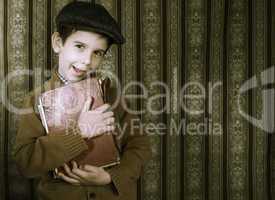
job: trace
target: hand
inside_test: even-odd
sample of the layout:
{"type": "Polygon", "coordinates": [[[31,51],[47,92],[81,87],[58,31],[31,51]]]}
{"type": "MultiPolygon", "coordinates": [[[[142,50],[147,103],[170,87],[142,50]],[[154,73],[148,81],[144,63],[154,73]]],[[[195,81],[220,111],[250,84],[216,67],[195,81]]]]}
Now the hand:
{"type": "Polygon", "coordinates": [[[92,98],[89,98],[85,103],[82,111],[79,117],[78,121],[78,125],[80,129],[81,133],[81,135],[85,138],[91,138],[102,134],[109,131],[114,131],[115,128],[114,123],[115,122],[114,113],[111,111],[105,111],[110,108],[110,105],[106,104],[103,105],[91,111],[89,110],[92,104],[92,98]]]}
{"type": "Polygon", "coordinates": [[[73,167],[71,171],[70,167],[66,164],[64,164],[64,169],[66,173],[66,176],[65,174],[60,172],[58,173],[58,177],[59,177],[65,181],[74,185],[106,185],[110,183],[111,183],[111,178],[110,174],[100,167],[90,166],[92,165],[86,165],[78,167],[76,162],[72,160],[72,165],[73,167]]]}

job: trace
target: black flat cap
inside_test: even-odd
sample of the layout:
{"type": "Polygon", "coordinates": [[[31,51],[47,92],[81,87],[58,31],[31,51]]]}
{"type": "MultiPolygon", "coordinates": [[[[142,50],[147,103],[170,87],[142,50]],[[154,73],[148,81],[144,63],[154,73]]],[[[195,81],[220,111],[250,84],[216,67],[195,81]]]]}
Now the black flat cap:
{"type": "Polygon", "coordinates": [[[103,6],[98,4],[85,2],[72,2],[63,7],[56,18],[56,23],[57,27],[64,26],[72,26],[78,28],[82,28],[106,35],[112,39],[113,43],[120,44],[124,43],[125,40],[121,33],[119,26],[115,20],[103,6]]]}

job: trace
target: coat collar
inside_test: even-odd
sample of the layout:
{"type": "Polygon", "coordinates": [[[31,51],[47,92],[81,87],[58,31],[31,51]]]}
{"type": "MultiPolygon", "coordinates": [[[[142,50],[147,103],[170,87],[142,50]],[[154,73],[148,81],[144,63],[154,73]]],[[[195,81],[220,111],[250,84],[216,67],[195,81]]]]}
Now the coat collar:
{"type": "MultiPolygon", "coordinates": [[[[56,67],[52,70],[51,75],[51,77],[49,81],[50,81],[50,88],[48,89],[55,89],[55,88],[63,86],[71,82],[69,82],[69,81],[64,78],[60,73],[59,75],[58,68],[56,67]]],[[[96,77],[96,73],[92,73],[88,75],[90,76],[88,77],[96,77]]],[[[84,77],[83,81],[85,79],[84,77]]]]}

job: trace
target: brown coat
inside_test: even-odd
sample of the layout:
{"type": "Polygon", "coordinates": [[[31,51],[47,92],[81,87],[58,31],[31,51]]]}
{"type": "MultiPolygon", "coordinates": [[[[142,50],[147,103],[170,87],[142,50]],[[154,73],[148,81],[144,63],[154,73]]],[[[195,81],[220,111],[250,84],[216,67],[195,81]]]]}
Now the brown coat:
{"type": "MultiPolygon", "coordinates": [[[[112,179],[112,183],[104,186],[75,186],[58,179],[53,179],[49,171],[69,161],[88,148],[80,135],[58,134],[46,135],[45,131],[42,125],[38,114],[34,112],[19,116],[21,118],[14,148],[14,157],[20,171],[25,176],[31,178],[39,178],[38,193],[41,200],[58,200],[62,199],[71,200],[86,200],[90,199],[109,200],[115,199],[126,200],[135,200],[137,195],[137,180],[140,176],[144,165],[151,156],[151,151],[148,137],[144,134],[140,134],[140,130],[136,129],[131,130],[131,119],[136,117],[124,111],[121,106],[114,110],[115,115],[118,116],[121,127],[126,123],[126,131],[121,140],[122,155],[121,156],[121,164],[106,170],[110,173],[112,179]]],[[[35,96],[37,96],[37,90],[26,99],[26,106],[35,108],[35,96]]],[[[55,88],[54,84],[58,79],[54,74],[52,79],[44,85],[46,90],[55,88]]],[[[60,80],[58,86],[60,86],[60,80]]]]}

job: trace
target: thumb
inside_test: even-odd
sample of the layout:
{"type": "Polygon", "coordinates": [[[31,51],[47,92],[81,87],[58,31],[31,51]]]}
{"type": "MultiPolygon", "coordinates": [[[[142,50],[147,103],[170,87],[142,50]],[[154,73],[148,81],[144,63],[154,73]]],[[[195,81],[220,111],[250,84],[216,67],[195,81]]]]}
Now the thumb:
{"type": "Polygon", "coordinates": [[[88,97],[85,103],[84,104],[83,109],[82,107],[82,112],[81,113],[89,111],[93,104],[93,97],[88,97]]]}

